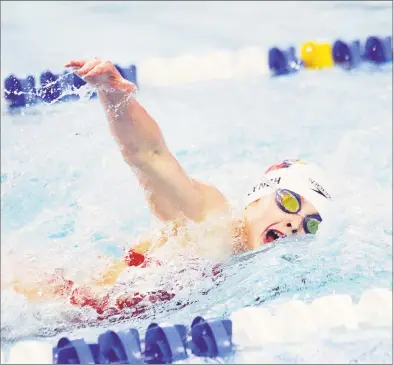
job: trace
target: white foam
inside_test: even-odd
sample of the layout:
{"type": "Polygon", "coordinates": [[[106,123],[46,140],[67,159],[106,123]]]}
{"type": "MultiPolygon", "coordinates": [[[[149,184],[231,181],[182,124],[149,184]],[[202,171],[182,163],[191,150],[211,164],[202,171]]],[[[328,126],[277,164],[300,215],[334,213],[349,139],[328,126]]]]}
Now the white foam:
{"type": "Polygon", "coordinates": [[[268,309],[264,308],[251,307],[247,308],[244,308],[231,314],[231,319],[233,323],[233,341],[241,346],[249,346],[260,345],[258,344],[269,342],[272,337],[270,332],[272,317],[268,309]]]}
{"type": "Polygon", "coordinates": [[[137,77],[144,85],[161,86],[177,85],[196,82],[243,77],[262,75],[267,74],[268,70],[267,55],[267,50],[256,47],[243,47],[236,51],[214,51],[199,55],[193,55],[187,54],[172,58],[152,58],[140,63],[137,73],[137,77]]]}
{"type": "Polygon", "coordinates": [[[356,308],[358,317],[360,322],[367,323],[374,326],[383,326],[388,323],[392,324],[392,292],[388,290],[376,288],[367,291],[363,293],[358,304],[356,308]]]}
{"type": "Polygon", "coordinates": [[[392,327],[392,291],[385,289],[372,289],[365,292],[358,303],[354,303],[349,295],[330,295],[319,298],[308,304],[298,300],[293,300],[277,305],[270,310],[266,308],[244,308],[231,314],[234,331],[234,343],[241,346],[251,347],[269,343],[300,343],[314,336],[336,329],[352,330],[359,329],[359,324],[365,324],[376,327],[392,327]]]}
{"type": "Polygon", "coordinates": [[[355,309],[353,305],[351,297],[348,295],[330,295],[332,296],[327,296],[314,300],[310,306],[311,313],[319,329],[324,330],[344,326],[347,328],[357,328],[357,319],[355,313],[355,309]]]}
{"type": "Polygon", "coordinates": [[[281,328],[283,329],[282,340],[286,342],[297,342],[304,338],[308,338],[309,336],[317,331],[317,327],[316,323],[311,315],[307,305],[301,301],[297,300],[292,300],[280,306],[276,312],[276,316],[281,324],[281,328]]]}
{"type": "Polygon", "coordinates": [[[40,341],[22,341],[15,344],[9,351],[7,364],[53,364],[52,353],[52,345],[46,342],[40,341]]]}

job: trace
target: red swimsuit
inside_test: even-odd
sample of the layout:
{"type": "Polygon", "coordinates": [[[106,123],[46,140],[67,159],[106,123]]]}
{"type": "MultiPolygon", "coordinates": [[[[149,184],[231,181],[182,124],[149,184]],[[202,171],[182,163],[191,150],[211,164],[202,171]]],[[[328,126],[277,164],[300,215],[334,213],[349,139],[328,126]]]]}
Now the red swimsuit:
{"type": "MultiPolygon", "coordinates": [[[[101,316],[97,319],[104,319],[116,314],[120,314],[123,308],[131,308],[135,309],[129,314],[133,317],[145,312],[148,307],[152,304],[171,300],[175,295],[164,290],[160,290],[144,293],[136,292],[132,294],[123,294],[116,298],[115,306],[110,306],[110,295],[100,296],[96,294],[87,286],[78,287],[73,289],[74,281],[63,279],[63,273],[60,269],[54,276],[51,282],[55,287],[55,290],[62,295],[70,295],[70,303],[81,307],[90,306],[101,316]]],[[[160,265],[160,262],[152,260],[130,249],[128,253],[124,259],[128,266],[139,266],[143,268],[147,267],[152,264],[160,265]]],[[[214,277],[220,274],[221,270],[216,266],[211,270],[214,277]]]]}

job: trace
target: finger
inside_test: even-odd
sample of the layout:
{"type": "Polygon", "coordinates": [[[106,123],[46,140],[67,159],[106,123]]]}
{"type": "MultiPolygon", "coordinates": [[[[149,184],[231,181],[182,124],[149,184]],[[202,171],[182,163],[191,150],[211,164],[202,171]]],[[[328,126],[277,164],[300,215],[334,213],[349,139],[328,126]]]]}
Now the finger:
{"type": "Polygon", "coordinates": [[[87,60],[83,59],[85,60],[70,60],[67,64],[66,62],[65,67],[77,67],[79,68],[83,66],[87,61],[87,60]]]}
{"type": "Polygon", "coordinates": [[[100,59],[96,58],[93,58],[84,64],[79,70],[75,71],[76,74],[80,76],[83,76],[90,72],[91,70],[99,64],[101,63],[100,59]]]}
{"type": "Polygon", "coordinates": [[[110,64],[111,63],[105,62],[101,62],[101,63],[97,65],[86,74],[85,73],[85,78],[89,78],[94,77],[98,75],[102,74],[109,70],[110,64]]]}

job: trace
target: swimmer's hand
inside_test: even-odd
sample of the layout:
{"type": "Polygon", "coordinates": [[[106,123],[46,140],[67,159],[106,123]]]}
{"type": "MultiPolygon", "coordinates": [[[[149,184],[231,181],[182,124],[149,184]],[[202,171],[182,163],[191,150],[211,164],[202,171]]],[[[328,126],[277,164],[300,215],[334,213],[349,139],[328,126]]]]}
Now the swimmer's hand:
{"type": "Polygon", "coordinates": [[[102,61],[98,58],[94,58],[90,60],[72,60],[64,66],[73,68],[75,73],[82,78],[89,84],[97,88],[98,90],[109,93],[113,93],[128,94],[133,92],[138,88],[134,84],[123,78],[114,65],[114,64],[108,61],[102,61]]]}

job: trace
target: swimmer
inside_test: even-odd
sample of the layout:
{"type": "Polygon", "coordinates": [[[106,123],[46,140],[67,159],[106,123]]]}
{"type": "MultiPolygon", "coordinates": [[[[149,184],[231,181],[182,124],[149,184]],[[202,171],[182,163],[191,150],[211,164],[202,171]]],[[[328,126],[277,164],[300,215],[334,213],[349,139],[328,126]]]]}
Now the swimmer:
{"type": "MultiPolygon", "coordinates": [[[[212,217],[229,217],[229,224],[225,225],[227,232],[226,241],[230,236],[232,254],[253,250],[283,237],[316,234],[326,216],[332,200],[330,189],[321,169],[299,160],[285,160],[268,168],[265,172],[263,178],[248,192],[241,217],[233,218],[231,205],[219,189],[189,176],[169,150],[159,125],[137,100],[135,96],[136,86],[122,77],[113,63],[94,58],[89,60],[73,60],[64,65],[73,69],[75,73],[96,89],[108,121],[110,131],[118,146],[124,161],[133,170],[138,181],[143,190],[152,213],[164,223],[172,227],[170,231],[161,231],[159,239],[154,246],[149,240],[140,242],[133,246],[123,259],[114,262],[91,287],[114,285],[121,273],[129,266],[141,266],[150,264],[149,255],[152,251],[166,243],[171,236],[182,234],[187,246],[187,224],[200,224],[210,221],[212,217]]],[[[14,290],[25,294],[31,301],[70,293],[74,283],[67,283],[60,274],[52,283],[59,279],[58,284],[42,289],[37,296],[37,287],[27,287],[18,282],[14,283],[14,290]]]]}

